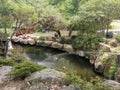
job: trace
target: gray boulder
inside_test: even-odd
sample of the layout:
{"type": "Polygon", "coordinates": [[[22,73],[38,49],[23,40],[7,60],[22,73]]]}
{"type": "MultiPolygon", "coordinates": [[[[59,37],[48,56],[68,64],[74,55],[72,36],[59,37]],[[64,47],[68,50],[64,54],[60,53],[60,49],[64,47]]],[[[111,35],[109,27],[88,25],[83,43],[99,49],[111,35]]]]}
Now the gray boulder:
{"type": "Polygon", "coordinates": [[[0,68],[0,84],[2,84],[6,81],[10,80],[10,76],[9,73],[11,72],[12,68],[11,66],[3,66],[1,67],[0,68]]]}
{"type": "Polygon", "coordinates": [[[62,78],[66,75],[62,72],[61,72],[51,69],[43,69],[43,70],[35,72],[36,73],[30,74],[32,75],[28,77],[24,80],[27,82],[35,82],[33,81],[37,82],[35,81],[40,82],[62,82],[62,78]]]}
{"type": "Polygon", "coordinates": [[[104,85],[105,85],[109,87],[113,90],[117,90],[120,89],[120,83],[117,82],[112,80],[106,80],[105,82],[104,80],[104,85]]]}

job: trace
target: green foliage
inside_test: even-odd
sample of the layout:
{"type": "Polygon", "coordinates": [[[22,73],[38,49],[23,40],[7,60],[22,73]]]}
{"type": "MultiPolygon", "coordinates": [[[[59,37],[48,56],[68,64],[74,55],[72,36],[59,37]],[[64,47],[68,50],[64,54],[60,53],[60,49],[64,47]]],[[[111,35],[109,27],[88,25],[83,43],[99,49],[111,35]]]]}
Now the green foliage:
{"type": "Polygon", "coordinates": [[[11,74],[16,76],[16,78],[25,79],[25,77],[29,76],[30,74],[36,71],[44,69],[45,67],[39,65],[29,61],[24,61],[24,62],[20,64],[16,64],[14,67],[14,69],[11,73],[11,74]]]}
{"type": "Polygon", "coordinates": [[[12,22],[10,17],[9,16],[9,15],[11,12],[12,11],[8,5],[7,0],[1,0],[0,3],[0,28],[4,28],[5,33],[7,33],[7,30],[6,29],[11,27],[12,22]]]}
{"type": "Polygon", "coordinates": [[[106,72],[105,77],[109,78],[113,78],[115,73],[116,72],[118,67],[115,65],[111,65],[108,71],[106,72]]]}
{"type": "Polygon", "coordinates": [[[104,54],[99,57],[101,58],[99,58],[104,66],[104,72],[103,70],[104,74],[104,75],[106,78],[113,79],[115,73],[118,67],[116,64],[115,59],[116,61],[116,55],[115,55],[104,54]]]}
{"type": "Polygon", "coordinates": [[[66,74],[66,78],[65,76],[64,80],[66,84],[70,84],[74,85],[78,87],[79,86],[80,87],[83,83],[83,81],[81,77],[76,75],[76,73],[74,72],[67,72],[66,74]]]}
{"type": "Polygon", "coordinates": [[[21,55],[16,52],[12,52],[11,59],[12,60],[17,63],[21,63],[27,59],[22,55],[21,55]]]}
{"type": "Polygon", "coordinates": [[[15,62],[11,60],[8,60],[4,58],[0,57],[0,66],[5,65],[10,66],[14,66],[15,64],[15,62]]]}
{"type": "Polygon", "coordinates": [[[116,39],[120,44],[120,35],[119,33],[116,37],[116,39]]]}
{"type": "Polygon", "coordinates": [[[88,80],[82,78],[74,72],[70,72],[72,71],[66,73],[66,77],[62,80],[66,81],[64,82],[69,85],[70,84],[80,88],[83,90],[113,90],[107,86],[106,86],[101,82],[104,82],[100,79],[102,78],[97,77],[91,78],[90,81],[86,81],[88,80]]]}
{"type": "Polygon", "coordinates": [[[65,37],[61,37],[60,43],[63,44],[71,44],[72,40],[69,38],[65,37]]]}
{"type": "Polygon", "coordinates": [[[82,50],[91,49],[95,49],[97,44],[98,44],[101,39],[101,38],[102,37],[97,34],[91,34],[83,33],[81,34],[77,37],[75,39],[73,43],[72,42],[72,46],[76,49],[84,49],[82,50]]]}
{"type": "Polygon", "coordinates": [[[0,38],[7,39],[9,35],[5,33],[2,33],[0,36],[0,38]]]}

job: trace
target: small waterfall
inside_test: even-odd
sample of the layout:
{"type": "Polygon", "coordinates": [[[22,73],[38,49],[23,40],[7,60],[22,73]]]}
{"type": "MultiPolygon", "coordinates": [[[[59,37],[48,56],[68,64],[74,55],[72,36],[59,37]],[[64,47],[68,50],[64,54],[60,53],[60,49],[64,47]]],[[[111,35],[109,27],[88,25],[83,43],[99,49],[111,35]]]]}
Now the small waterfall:
{"type": "Polygon", "coordinates": [[[11,40],[8,42],[8,50],[12,50],[13,48],[11,40]]]}

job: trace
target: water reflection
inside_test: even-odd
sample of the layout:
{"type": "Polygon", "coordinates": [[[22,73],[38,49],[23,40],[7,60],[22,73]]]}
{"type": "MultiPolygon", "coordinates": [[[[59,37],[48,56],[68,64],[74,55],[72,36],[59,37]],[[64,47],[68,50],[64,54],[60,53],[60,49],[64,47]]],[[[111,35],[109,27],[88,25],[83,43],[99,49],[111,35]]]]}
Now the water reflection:
{"type": "Polygon", "coordinates": [[[67,70],[68,71],[70,70],[78,72],[76,73],[80,75],[83,77],[88,77],[86,78],[95,77],[96,75],[92,70],[92,66],[90,64],[88,59],[82,58],[76,55],[65,53],[67,52],[64,52],[54,49],[42,47],[32,46],[26,46],[14,45],[15,48],[16,46],[16,50],[20,52],[22,54],[27,58],[41,65],[48,66],[46,67],[52,68],[63,71],[67,70]]]}

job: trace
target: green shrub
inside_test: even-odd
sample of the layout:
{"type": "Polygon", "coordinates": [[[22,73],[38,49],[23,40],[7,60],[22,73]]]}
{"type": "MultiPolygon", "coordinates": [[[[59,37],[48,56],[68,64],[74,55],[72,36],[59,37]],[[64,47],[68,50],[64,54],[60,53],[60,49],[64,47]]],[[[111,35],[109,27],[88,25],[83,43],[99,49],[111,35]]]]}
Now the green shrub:
{"type": "Polygon", "coordinates": [[[120,44],[120,35],[119,33],[116,37],[116,39],[120,44]]]}
{"type": "Polygon", "coordinates": [[[11,59],[12,60],[16,62],[16,63],[20,63],[26,60],[26,58],[22,55],[19,54],[15,52],[12,52],[11,59]]]}
{"type": "Polygon", "coordinates": [[[110,78],[114,77],[115,72],[116,72],[118,67],[115,65],[111,65],[108,71],[106,72],[105,77],[110,78]]]}
{"type": "Polygon", "coordinates": [[[74,39],[72,43],[73,48],[76,49],[80,49],[84,50],[93,49],[91,50],[96,49],[96,44],[97,46],[100,41],[102,36],[101,36],[97,34],[90,34],[86,33],[82,33],[74,39]]]}
{"type": "Polygon", "coordinates": [[[63,44],[71,44],[72,42],[73,41],[69,38],[61,37],[60,43],[63,44]]]}
{"type": "Polygon", "coordinates": [[[83,81],[80,76],[77,76],[75,72],[67,72],[66,75],[65,79],[64,77],[64,82],[67,84],[71,84],[77,87],[80,87],[83,81]]]}
{"type": "Polygon", "coordinates": [[[35,31],[36,32],[42,32],[42,30],[39,26],[35,31]]]}
{"type": "Polygon", "coordinates": [[[7,39],[9,35],[4,33],[2,34],[0,34],[0,38],[2,38],[7,39]]]}
{"type": "Polygon", "coordinates": [[[0,66],[4,65],[11,66],[15,65],[15,62],[11,60],[6,60],[8,59],[2,58],[0,56],[0,66]]]}
{"type": "Polygon", "coordinates": [[[69,85],[71,84],[75,86],[76,87],[78,87],[82,89],[83,90],[112,90],[107,86],[106,86],[101,82],[104,82],[100,79],[102,78],[97,77],[91,78],[90,81],[88,81],[84,78],[85,79],[81,78],[82,77],[78,75],[74,72],[69,71],[71,72],[66,73],[66,77],[64,78],[64,82],[69,85]]]}
{"type": "Polygon", "coordinates": [[[14,74],[16,78],[25,79],[25,77],[29,76],[30,74],[36,71],[44,69],[45,67],[39,65],[29,61],[24,61],[24,62],[20,64],[16,64],[14,67],[14,71],[13,69],[11,73],[13,76],[14,74]]]}

